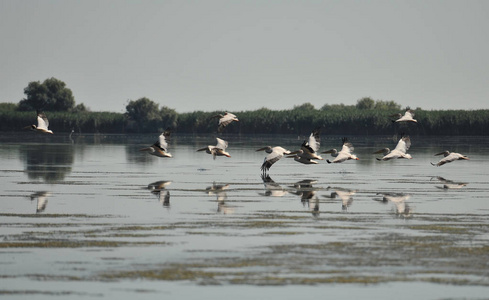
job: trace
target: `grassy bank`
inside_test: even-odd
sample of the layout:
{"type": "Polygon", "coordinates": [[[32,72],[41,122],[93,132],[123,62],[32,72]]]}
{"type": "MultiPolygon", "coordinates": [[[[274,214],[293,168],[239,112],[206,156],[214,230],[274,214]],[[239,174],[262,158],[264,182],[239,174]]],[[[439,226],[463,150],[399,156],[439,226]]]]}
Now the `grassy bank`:
{"type": "MultiPolygon", "coordinates": [[[[314,128],[321,127],[324,134],[347,135],[358,134],[365,135],[388,134],[405,131],[410,134],[425,135],[489,135],[489,110],[439,110],[433,111],[417,110],[415,117],[419,123],[402,124],[392,123],[390,116],[399,111],[379,110],[365,110],[349,107],[343,109],[325,110],[310,109],[306,110],[298,108],[278,111],[266,109],[251,111],[234,112],[240,120],[228,126],[225,131],[229,133],[240,134],[280,134],[285,133],[306,134],[314,128]]],[[[151,124],[137,124],[122,113],[104,112],[46,112],[50,121],[50,127],[55,133],[69,132],[73,131],[83,133],[140,133],[159,132],[166,128],[164,122],[153,124],[154,120],[148,120],[151,124]]],[[[217,119],[212,119],[218,112],[209,112],[198,111],[177,114],[174,131],[184,133],[215,133],[217,129],[217,119]]],[[[1,120],[0,131],[7,132],[22,131],[24,127],[36,123],[36,112],[22,112],[3,109],[0,113],[1,120]]]]}

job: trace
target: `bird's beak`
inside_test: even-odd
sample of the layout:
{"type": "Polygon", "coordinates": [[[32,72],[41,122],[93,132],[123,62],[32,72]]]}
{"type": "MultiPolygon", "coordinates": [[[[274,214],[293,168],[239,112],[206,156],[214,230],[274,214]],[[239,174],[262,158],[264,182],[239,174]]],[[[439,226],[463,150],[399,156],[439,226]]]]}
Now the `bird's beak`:
{"type": "Polygon", "coordinates": [[[470,160],[468,157],[464,156],[463,159],[468,160],[470,160]]]}
{"type": "Polygon", "coordinates": [[[201,148],[203,149],[198,149],[197,152],[200,151],[204,151],[208,148],[201,148]]]}
{"type": "Polygon", "coordinates": [[[296,156],[294,155],[290,155],[286,156],[286,158],[293,158],[296,156]]]}
{"type": "Polygon", "coordinates": [[[356,160],[361,160],[358,158],[358,157],[354,159],[356,160]]]}
{"type": "Polygon", "coordinates": [[[332,153],[333,151],[333,149],[328,150],[321,153],[332,153]]]}
{"type": "Polygon", "coordinates": [[[440,152],[442,153],[438,153],[433,156],[436,156],[445,154],[445,152],[440,152]]]}
{"type": "Polygon", "coordinates": [[[267,147],[262,148],[255,150],[257,151],[263,151],[267,149],[267,147]]]}
{"type": "Polygon", "coordinates": [[[384,149],[379,150],[372,153],[375,154],[383,153],[384,149]]]}

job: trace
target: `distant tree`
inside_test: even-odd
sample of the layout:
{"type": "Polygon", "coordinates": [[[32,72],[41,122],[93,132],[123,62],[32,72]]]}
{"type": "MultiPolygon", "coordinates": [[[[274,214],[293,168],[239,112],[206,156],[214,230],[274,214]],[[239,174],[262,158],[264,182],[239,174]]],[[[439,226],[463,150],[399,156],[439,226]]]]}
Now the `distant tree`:
{"type": "MultiPolygon", "coordinates": [[[[166,125],[162,121],[162,112],[159,108],[159,104],[145,97],[144,97],[134,101],[131,99],[126,107],[126,115],[132,123],[136,125],[137,128],[136,131],[143,132],[151,132],[162,131],[166,125]]],[[[163,108],[163,112],[167,113],[167,108],[163,108]]]]}
{"type": "Polygon", "coordinates": [[[315,109],[314,105],[309,102],[305,103],[301,104],[303,105],[298,105],[294,106],[293,110],[315,110],[315,109]]]}
{"type": "Polygon", "coordinates": [[[126,107],[126,115],[132,120],[138,122],[146,120],[151,120],[160,119],[159,110],[159,105],[151,100],[145,97],[144,97],[134,101],[131,99],[126,107]]]}
{"type": "Polygon", "coordinates": [[[377,110],[401,110],[401,105],[393,101],[387,101],[377,100],[375,103],[375,107],[373,107],[377,110]]]}
{"type": "Polygon", "coordinates": [[[178,113],[173,109],[163,106],[160,110],[160,114],[162,121],[162,126],[165,128],[175,128],[177,125],[178,117],[178,113]]]}
{"type": "Polygon", "coordinates": [[[67,111],[73,108],[75,104],[74,97],[71,90],[67,88],[64,82],[53,77],[46,79],[42,84],[38,81],[30,82],[24,90],[24,93],[27,97],[19,102],[18,109],[22,111],[36,110],[57,111],[67,111]]]}
{"type": "Polygon", "coordinates": [[[78,112],[86,112],[90,111],[90,109],[86,107],[83,103],[81,103],[77,105],[70,111],[77,113],[78,112]]]}
{"type": "Polygon", "coordinates": [[[14,103],[0,103],[0,111],[15,111],[17,109],[18,105],[14,103]]]}
{"type": "Polygon", "coordinates": [[[369,110],[374,108],[375,106],[375,101],[369,97],[365,97],[365,98],[360,99],[357,101],[356,108],[358,109],[365,110],[369,110]]]}
{"type": "Polygon", "coordinates": [[[322,111],[333,110],[339,110],[351,107],[352,106],[346,106],[346,105],[342,103],[340,104],[324,104],[321,108],[322,111]]]}

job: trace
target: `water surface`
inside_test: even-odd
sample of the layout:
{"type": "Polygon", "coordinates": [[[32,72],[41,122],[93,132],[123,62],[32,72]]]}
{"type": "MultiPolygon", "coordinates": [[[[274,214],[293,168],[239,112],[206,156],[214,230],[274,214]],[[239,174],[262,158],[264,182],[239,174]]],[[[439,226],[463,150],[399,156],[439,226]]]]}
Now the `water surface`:
{"type": "MultiPolygon", "coordinates": [[[[307,294],[310,298],[328,293],[338,299],[365,296],[389,300],[398,289],[414,291],[422,299],[481,299],[488,293],[489,248],[488,161],[489,139],[477,137],[412,137],[411,160],[378,162],[372,152],[385,147],[394,148],[396,141],[391,137],[349,137],[360,160],[336,164],[303,165],[285,158],[274,164],[266,176],[261,175],[260,166],[266,154],[254,150],[267,145],[280,145],[291,150],[297,149],[304,137],[290,136],[222,136],[228,141],[231,158],[219,157],[214,161],[210,155],[195,150],[215,143],[215,136],[174,136],[170,143],[171,159],[158,158],[137,151],[157,141],[154,135],[124,136],[98,135],[58,136],[21,135],[1,137],[0,151],[1,187],[0,294],[26,298],[144,297],[177,296],[182,299],[214,297],[233,291],[236,299],[307,294]],[[471,158],[434,168],[430,163],[441,159],[432,155],[446,149],[465,154],[471,158]]],[[[321,150],[341,147],[341,137],[323,136],[321,150]]],[[[396,297],[410,299],[413,295],[396,293],[396,297]]]]}

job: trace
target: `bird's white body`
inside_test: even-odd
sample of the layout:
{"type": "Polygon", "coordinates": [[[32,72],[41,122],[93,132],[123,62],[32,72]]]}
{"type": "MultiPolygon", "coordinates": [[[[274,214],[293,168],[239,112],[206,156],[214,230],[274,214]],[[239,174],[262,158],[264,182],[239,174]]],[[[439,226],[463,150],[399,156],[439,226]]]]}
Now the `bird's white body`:
{"type": "Polygon", "coordinates": [[[205,148],[198,149],[197,151],[204,151],[209,154],[213,155],[213,159],[216,159],[217,156],[222,156],[231,157],[231,156],[226,150],[228,146],[228,142],[219,138],[216,138],[217,142],[216,146],[210,145],[205,148]]]}
{"type": "Polygon", "coordinates": [[[406,152],[410,148],[411,144],[410,138],[407,136],[400,138],[394,150],[390,151],[390,149],[389,148],[385,148],[375,152],[373,154],[382,153],[385,155],[381,158],[377,158],[377,160],[381,160],[384,161],[392,159],[398,159],[403,158],[408,159],[412,159],[411,155],[406,152]]]}
{"type": "Polygon", "coordinates": [[[417,120],[414,119],[414,111],[407,109],[404,115],[399,114],[397,115],[399,118],[393,122],[399,123],[402,122],[410,122],[417,123],[417,120]]]}
{"type": "Polygon", "coordinates": [[[225,115],[221,115],[213,116],[219,118],[218,127],[218,131],[220,132],[228,125],[234,121],[238,122],[239,120],[236,115],[235,115],[231,113],[227,112],[223,114],[225,115]]]}
{"type": "Polygon", "coordinates": [[[282,147],[278,146],[274,147],[269,146],[262,148],[255,151],[264,151],[268,153],[269,153],[265,158],[263,163],[261,167],[261,169],[264,173],[268,170],[269,170],[271,166],[279,160],[285,155],[297,154],[296,153],[298,152],[292,152],[282,147]]]}
{"type": "Polygon", "coordinates": [[[166,131],[159,136],[159,140],[149,147],[140,149],[140,151],[149,153],[151,155],[158,156],[156,157],[171,158],[172,154],[168,152],[167,147],[168,149],[167,137],[168,139],[170,135],[170,131],[166,131]]]}
{"type": "Polygon", "coordinates": [[[310,158],[306,157],[300,156],[301,154],[299,153],[295,155],[290,157],[293,157],[295,161],[296,161],[303,164],[318,164],[318,162],[310,158]]]}
{"type": "Polygon", "coordinates": [[[40,133],[44,133],[53,134],[52,130],[48,130],[49,122],[45,114],[41,112],[38,111],[37,114],[37,125],[32,125],[25,128],[29,128],[34,131],[40,133]]]}
{"type": "Polygon", "coordinates": [[[318,153],[320,145],[320,141],[319,130],[315,129],[310,135],[308,140],[303,142],[300,150],[296,152],[297,154],[293,156],[289,156],[289,158],[294,158],[294,160],[300,163],[305,164],[318,164],[317,160],[324,160],[318,153]]]}
{"type": "Polygon", "coordinates": [[[322,153],[329,153],[336,158],[332,161],[327,160],[328,163],[339,163],[343,162],[347,160],[360,160],[357,156],[352,153],[354,149],[353,145],[349,142],[348,142],[346,138],[343,138],[343,145],[341,150],[339,153],[336,149],[332,149],[324,152],[322,153]]]}
{"type": "Polygon", "coordinates": [[[441,166],[447,163],[449,163],[458,160],[468,160],[470,159],[466,156],[459,153],[451,152],[450,153],[447,149],[447,151],[445,151],[434,155],[444,155],[444,158],[439,161],[438,163],[434,164],[432,162],[432,165],[437,166],[441,166]]]}

